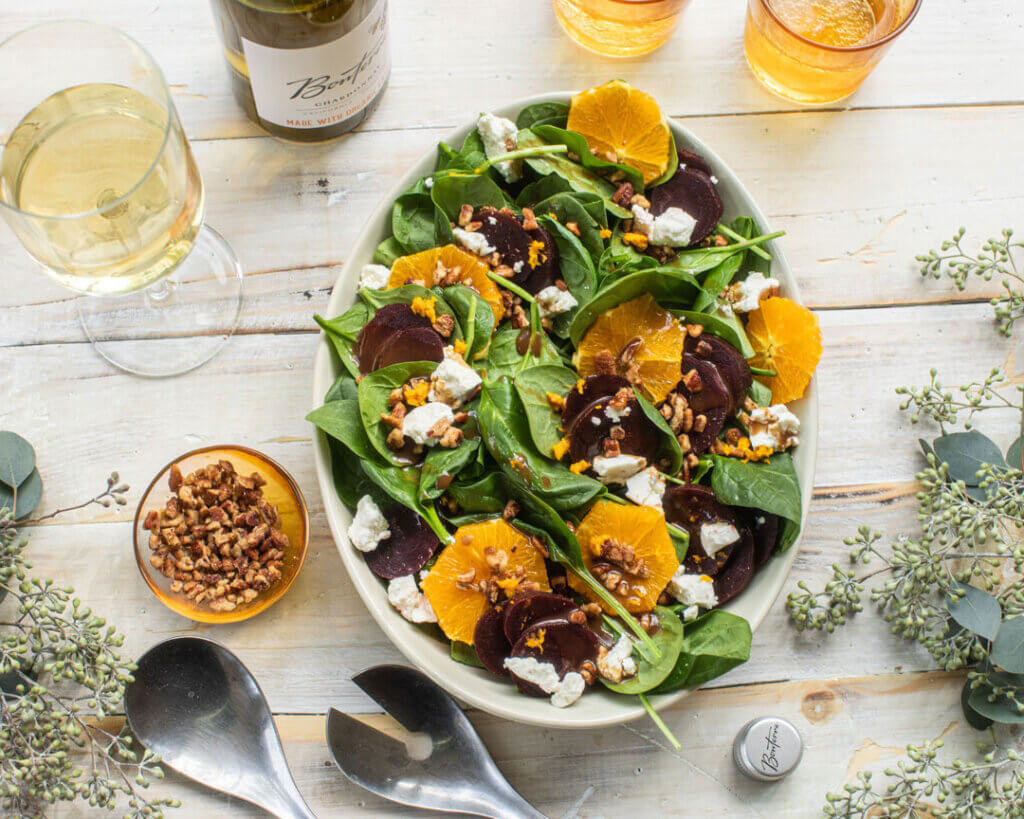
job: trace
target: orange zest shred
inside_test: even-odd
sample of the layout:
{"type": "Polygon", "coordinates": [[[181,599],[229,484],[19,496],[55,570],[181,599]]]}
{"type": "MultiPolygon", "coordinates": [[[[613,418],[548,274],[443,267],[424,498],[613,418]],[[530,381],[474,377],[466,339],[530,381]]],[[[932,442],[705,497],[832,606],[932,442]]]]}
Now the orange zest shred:
{"type": "Polygon", "coordinates": [[[454,351],[459,355],[464,355],[467,349],[467,345],[465,341],[461,339],[458,339],[454,342],[453,347],[454,351]]]}
{"type": "Polygon", "coordinates": [[[535,240],[530,242],[529,250],[528,263],[531,268],[535,269],[541,264],[547,261],[546,255],[542,252],[544,248],[544,242],[540,240],[535,240]]]}
{"type": "Polygon", "coordinates": [[[639,250],[644,250],[648,247],[649,241],[648,237],[644,234],[636,232],[627,232],[622,237],[622,243],[635,247],[639,250]]]}
{"type": "Polygon", "coordinates": [[[425,404],[429,392],[430,384],[428,381],[424,380],[417,383],[413,386],[406,386],[403,390],[403,397],[406,403],[415,407],[421,406],[425,404]]]}
{"type": "Polygon", "coordinates": [[[545,392],[545,397],[549,405],[556,411],[560,411],[564,408],[565,400],[563,397],[555,393],[549,392],[545,392]]]}
{"type": "Polygon", "coordinates": [[[552,452],[556,460],[561,460],[565,455],[568,452],[570,444],[568,438],[564,437],[552,447],[552,452]]]}
{"type": "Polygon", "coordinates": [[[416,296],[413,299],[411,306],[413,312],[426,318],[433,324],[437,321],[436,314],[436,297],[425,298],[416,296]]]}
{"type": "Polygon", "coordinates": [[[750,439],[745,436],[740,438],[736,445],[731,445],[721,441],[718,448],[725,456],[738,458],[746,462],[757,462],[761,461],[768,463],[771,455],[776,451],[773,448],[766,446],[751,447],[750,439]]]}
{"type": "Polygon", "coordinates": [[[600,231],[600,237],[603,239],[607,239],[611,237],[612,233],[611,229],[606,228],[602,228],[600,231]]]}
{"type": "Polygon", "coordinates": [[[526,639],[526,645],[531,648],[541,648],[545,641],[546,633],[546,629],[542,628],[537,630],[536,634],[526,639]]]}
{"type": "Polygon", "coordinates": [[[569,467],[570,471],[577,475],[582,474],[585,470],[589,468],[590,464],[587,460],[581,460],[574,463],[569,467]]]}

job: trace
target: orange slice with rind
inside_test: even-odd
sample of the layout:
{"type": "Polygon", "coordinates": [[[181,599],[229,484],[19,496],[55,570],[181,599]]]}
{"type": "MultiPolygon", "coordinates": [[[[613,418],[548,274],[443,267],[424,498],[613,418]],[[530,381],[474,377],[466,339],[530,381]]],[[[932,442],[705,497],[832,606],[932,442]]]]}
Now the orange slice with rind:
{"type": "Polygon", "coordinates": [[[499,288],[488,276],[488,266],[478,257],[450,244],[397,258],[392,266],[386,289],[391,289],[414,283],[429,287],[434,285],[439,263],[448,271],[458,271],[457,281],[448,282],[464,284],[478,293],[490,306],[494,314],[496,326],[505,313],[499,288]]]}
{"type": "Polygon", "coordinates": [[[821,332],[817,317],[806,307],[784,297],[772,297],[760,302],[759,308],[750,314],[745,329],[756,355],[749,361],[752,366],[776,371],[775,377],[758,377],[772,392],[772,400],[776,403],[786,403],[803,397],[823,352],[821,332]]]}

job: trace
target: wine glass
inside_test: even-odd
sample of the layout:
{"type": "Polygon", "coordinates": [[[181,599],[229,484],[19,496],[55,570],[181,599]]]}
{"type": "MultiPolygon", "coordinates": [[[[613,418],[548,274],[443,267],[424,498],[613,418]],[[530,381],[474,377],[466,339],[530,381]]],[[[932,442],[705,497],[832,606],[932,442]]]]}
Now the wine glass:
{"type": "Polygon", "coordinates": [[[203,184],[161,70],[144,48],[117,29],[85,21],[63,21],[33,26],[0,43],[0,206],[0,211],[25,249],[57,282],[84,295],[76,300],[82,325],[98,353],[121,370],[152,377],[177,375],[205,363],[223,347],[237,325],[242,299],[242,270],[231,248],[217,232],[202,224],[205,208],[203,184]]]}

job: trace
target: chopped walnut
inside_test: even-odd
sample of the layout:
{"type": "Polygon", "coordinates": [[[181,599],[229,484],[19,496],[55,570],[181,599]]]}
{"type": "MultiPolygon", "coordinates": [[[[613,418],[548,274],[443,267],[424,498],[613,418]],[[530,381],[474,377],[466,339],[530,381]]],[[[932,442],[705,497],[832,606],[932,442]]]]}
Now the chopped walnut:
{"type": "Polygon", "coordinates": [[[628,208],[635,193],[632,183],[624,182],[615,191],[611,198],[614,203],[624,208],[628,208]]]}
{"type": "Polygon", "coordinates": [[[703,326],[699,324],[686,324],[685,327],[687,334],[691,337],[696,338],[700,336],[703,332],[703,326]]]}
{"type": "Polygon", "coordinates": [[[692,394],[701,391],[702,387],[701,379],[696,369],[692,369],[685,373],[682,380],[684,385],[692,394]]]}
{"type": "Polygon", "coordinates": [[[507,522],[513,519],[518,515],[520,508],[517,502],[513,500],[509,500],[506,504],[502,512],[502,519],[507,522]]]}
{"type": "Polygon", "coordinates": [[[594,364],[596,373],[613,375],[616,374],[616,362],[614,354],[609,350],[605,349],[598,352],[595,358],[594,364]]]}
{"type": "Polygon", "coordinates": [[[608,402],[608,407],[614,410],[619,411],[625,409],[629,402],[634,396],[633,389],[626,387],[621,387],[608,402]]]}
{"type": "Polygon", "coordinates": [[[539,226],[536,220],[533,210],[525,206],[522,210],[522,214],[523,220],[522,225],[525,230],[530,231],[536,230],[539,226]]]}
{"type": "Polygon", "coordinates": [[[439,446],[446,448],[454,448],[458,447],[463,439],[463,431],[457,427],[449,425],[439,437],[439,446]]]}
{"type": "Polygon", "coordinates": [[[404,423],[404,418],[406,414],[406,405],[400,401],[391,407],[391,413],[387,414],[381,413],[381,419],[383,423],[392,428],[400,430],[404,423]]]}
{"type": "Polygon", "coordinates": [[[438,315],[436,320],[432,325],[433,329],[444,338],[449,338],[454,330],[454,319],[452,315],[448,314],[438,315]]]}
{"type": "Polygon", "coordinates": [[[651,203],[646,197],[641,194],[634,194],[629,201],[629,205],[636,205],[646,210],[650,210],[651,203]]]}
{"type": "Polygon", "coordinates": [[[522,329],[529,326],[529,319],[522,305],[523,304],[515,304],[512,309],[510,321],[511,325],[517,329],[522,329]]]}
{"type": "Polygon", "coordinates": [[[472,205],[467,204],[463,204],[460,209],[458,217],[458,225],[461,227],[465,227],[469,225],[472,220],[474,209],[472,205]]]}
{"type": "Polygon", "coordinates": [[[707,416],[703,414],[698,414],[693,418],[692,425],[692,429],[697,432],[703,432],[707,424],[707,416]]]}
{"type": "Polygon", "coordinates": [[[689,409],[687,400],[684,396],[677,392],[672,392],[667,397],[665,402],[660,409],[661,415],[668,423],[673,432],[676,433],[689,430],[684,429],[688,412],[692,419],[692,413],[689,409]]]}
{"type": "Polygon", "coordinates": [[[405,444],[404,434],[401,428],[391,429],[386,438],[386,446],[393,451],[398,451],[402,450],[405,444]]]}
{"type": "Polygon", "coordinates": [[[600,546],[600,558],[620,568],[625,572],[640,578],[645,578],[649,576],[649,571],[643,559],[637,556],[633,547],[611,538],[607,538],[600,546]]]}
{"type": "Polygon", "coordinates": [[[602,444],[604,457],[615,457],[621,454],[621,450],[619,441],[611,437],[603,439],[602,444]]]}

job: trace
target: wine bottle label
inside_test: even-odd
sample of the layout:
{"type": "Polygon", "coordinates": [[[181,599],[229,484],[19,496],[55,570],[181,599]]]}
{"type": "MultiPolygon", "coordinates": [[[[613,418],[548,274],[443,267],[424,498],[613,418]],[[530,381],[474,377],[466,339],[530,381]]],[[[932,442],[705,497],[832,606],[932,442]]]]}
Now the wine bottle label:
{"type": "Polygon", "coordinates": [[[387,0],[381,0],[357,27],[332,42],[312,47],[290,49],[269,47],[241,37],[256,109],[261,118],[284,128],[311,129],[326,127],[354,116],[371,103],[387,79],[391,67],[387,39],[387,0]]]}

